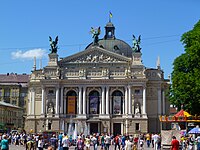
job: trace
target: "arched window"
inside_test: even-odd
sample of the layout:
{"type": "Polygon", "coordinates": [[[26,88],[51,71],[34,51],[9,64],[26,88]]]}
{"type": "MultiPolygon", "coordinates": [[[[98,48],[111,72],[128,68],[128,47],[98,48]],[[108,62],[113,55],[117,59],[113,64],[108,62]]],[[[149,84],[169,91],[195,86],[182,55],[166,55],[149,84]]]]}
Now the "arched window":
{"type": "Polygon", "coordinates": [[[123,112],[123,95],[121,91],[117,90],[113,92],[112,95],[112,114],[122,114],[123,112]]]}
{"type": "Polygon", "coordinates": [[[68,93],[67,91],[66,98],[66,110],[67,114],[77,114],[77,95],[75,91],[69,91],[68,93]]]}
{"type": "Polygon", "coordinates": [[[89,114],[99,114],[99,92],[97,91],[91,91],[89,94],[89,114]]]}

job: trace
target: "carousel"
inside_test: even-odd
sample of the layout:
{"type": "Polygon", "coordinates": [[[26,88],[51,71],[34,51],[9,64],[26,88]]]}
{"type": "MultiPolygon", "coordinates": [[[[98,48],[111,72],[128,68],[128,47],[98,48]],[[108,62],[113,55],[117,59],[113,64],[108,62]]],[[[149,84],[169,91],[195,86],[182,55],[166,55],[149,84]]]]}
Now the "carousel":
{"type": "Polygon", "coordinates": [[[194,116],[190,114],[186,111],[182,109],[179,112],[174,115],[168,115],[170,116],[164,115],[159,117],[160,119],[161,124],[164,123],[171,123],[171,128],[173,129],[175,128],[179,130],[188,129],[188,126],[193,126],[197,125],[200,121],[200,116],[194,115],[196,116],[194,116]]]}

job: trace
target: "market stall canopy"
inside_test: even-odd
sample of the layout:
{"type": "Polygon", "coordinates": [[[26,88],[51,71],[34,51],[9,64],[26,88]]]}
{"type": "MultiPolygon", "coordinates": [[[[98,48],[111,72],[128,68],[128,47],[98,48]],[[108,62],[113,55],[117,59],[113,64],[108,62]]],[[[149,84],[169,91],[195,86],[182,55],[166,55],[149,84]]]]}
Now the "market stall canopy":
{"type": "Polygon", "coordinates": [[[191,117],[193,115],[191,115],[187,112],[182,109],[176,114],[175,113],[175,117],[191,117]]]}
{"type": "Polygon", "coordinates": [[[200,128],[198,126],[192,129],[187,133],[191,134],[200,134],[200,128]]]}

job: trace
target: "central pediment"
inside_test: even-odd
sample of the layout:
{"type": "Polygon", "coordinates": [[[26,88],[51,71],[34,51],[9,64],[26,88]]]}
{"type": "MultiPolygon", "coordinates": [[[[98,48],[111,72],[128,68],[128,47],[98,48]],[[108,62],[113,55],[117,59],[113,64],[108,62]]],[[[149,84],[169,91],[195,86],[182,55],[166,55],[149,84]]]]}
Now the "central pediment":
{"type": "Polygon", "coordinates": [[[90,48],[70,56],[63,58],[65,59],[60,60],[60,63],[64,64],[65,63],[99,63],[120,62],[128,62],[132,59],[125,56],[109,51],[106,50],[97,46],[95,46],[90,48]]]}

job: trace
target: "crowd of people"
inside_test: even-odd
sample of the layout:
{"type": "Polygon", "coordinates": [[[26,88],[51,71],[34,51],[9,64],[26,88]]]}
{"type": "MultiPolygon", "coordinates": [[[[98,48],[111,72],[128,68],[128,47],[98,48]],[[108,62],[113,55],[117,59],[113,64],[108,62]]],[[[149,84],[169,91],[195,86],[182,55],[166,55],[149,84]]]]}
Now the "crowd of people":
{"type": "MultiPolygon", "coordinates": [[[[0,135],[0,142],[1,150],[9,150],[9,144],[13,144],[17,146],[22,145],[27,150],[37,150],[35,149],[41,150],[45,149],[52,150],[68,150],[72,146],[77,150],[84,150],[84,149],[88,150],[92,149],[97,150],[97,149],[108,150],[114,149],[115,150],[140,150],[144,149],[144,146],[153,148],[156,150],[161,150],[161,136],[158,134],[152,134],[146,133],[148,134],[128,135],[112,135],[101,133],[103,134],[98,134],[98,133],[90,135],[77,135],[75,139],[72,138],[72,136],[68,136],[66,133],[52,134],[51,137],[47,138],[42,134],[36,134],[14,133],[12,134],[6,134],[0,135]]],[[[189,136],[182,136],[179,140],[174,136],[172,137],[171,146],[171,150],[200,150],[200,135],[195,138],[191,135],[189,136]],[[194,145],[197,145],[195,149],[194,145]]]]}

